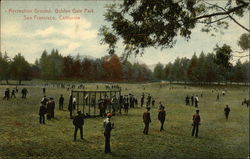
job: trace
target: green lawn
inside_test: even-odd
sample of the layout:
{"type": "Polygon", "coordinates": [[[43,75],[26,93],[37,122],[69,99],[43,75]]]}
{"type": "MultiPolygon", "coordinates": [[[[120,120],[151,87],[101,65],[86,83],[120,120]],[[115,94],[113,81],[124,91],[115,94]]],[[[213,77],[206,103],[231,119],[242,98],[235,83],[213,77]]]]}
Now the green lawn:
{"type": "MultiPolygon", "coordinates": [[[[217,92],[211,92],[216,86],[194,86],[174,85],[175,89],[171,90],[167,84],[160,88],[158,83],[150,83],[146,84],[121,84],[122,87],[128,89],[121,92],[124,94],[132,93],[139,98],[142,92],[149,93],[156,99],[156,107],[151,109],[151,114],[152,122],[150,125],[149,135],[143,135],[143,130],[142,115],[146,108],[137,108],[129,110],[129,115],[113,116],[112,120],[115,124],[115,128],[112,132],[111,141],[111,146],[112,154],[104,155],[104,148],[103,123],[103,118],[93,118],[85,120],[84,131],[84,140],[82,141],[78,138],[77,142],[73,142],[73,136],[74,128],[67,111],[59,111],[56,104],[55,120],[50,121],[46,121],[46,125],[40,125],[38,116],[39,102],[42,97],[42,88],[38,87],[27,87],[30,93],[27,100],[21,99],[19,93],[17,98],[6,101],[0,100],[0,157],[6,158],[27,157],[52,157],[75,158],[102,158],[106,157],[121,158],[213,158],[245,158],[249,156],[249,109],[245,106],[241,106],[241,102],[244,98],[248,98],[248,88],[243,86],[228,86],[226,96],[220,98],[220,101],[216,101],[217,92]],[[184,97],[187,95],[198,94],[200,101],[199,106],[201,118],[201,125],[198,139],[191,137],[191,130],[192,116],[195,111],[195,107],[189,107],[184,105],[184,97]],[[159,132],[160,124],[157,118],[157,110],[159,101],[166,105],[167,119],[164,132],[159,132]],[[224,108],[227,103],[231,109],[229,117],[229,121],[225,121],[224,108]],[[203,98],[199,97],[203,91],[203,98]],[[145,90],[142,89],[145,85],[145,90]]],[[[69,93],[66,89],[51,88],[47,88],[47,95],[55,98],[57,103],[60,94],[64,94],[67,106],[69,93]]],[[[96,88],[96,84],[87,84],[88,89],[92,89],[96,88]]],[[[0,86],[1,94],[7,86],[0,86]]],[[[226,86],[221,86],[217,89],[223,90],[226,86]]]]}

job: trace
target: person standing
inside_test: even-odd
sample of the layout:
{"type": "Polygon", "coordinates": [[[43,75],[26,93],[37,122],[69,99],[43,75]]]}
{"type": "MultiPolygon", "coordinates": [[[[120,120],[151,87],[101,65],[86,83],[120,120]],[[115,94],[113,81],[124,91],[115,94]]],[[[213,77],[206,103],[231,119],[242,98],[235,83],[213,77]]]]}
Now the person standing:
{"type": "Polygon", "coordinates": [[[105,144],[105,148],[104,152],[107,153],[111,153],[110,142],[111,131],[114,127],[114,123],[111,123],[111,120],[110,120],[112,116],[112,114],[110,113],[108,113],[106,119],[105,119],[103,124],[104,126],[104,130],[105,144]]]}
{"type": "Polygon", "coordinates": [[[40,124],[45,124],[45,115],[47,111],[45,105],[44,106],[43,102],[41,102],[41,107],[40,105],[39,113],[40,119],[39,120],[40,124]]]}
{"type": "Polygon", "coordinates": [[[155,103],[155,99],[153,97],[152,99],[152,107],[154,107],[155,103]]]}
{"type": "Polygon", "coordinates": [[[167,112],[163,109],[166,107],[162,106],[159,111],[158,116],[158,120],[160,121],[161,125],[160,131],[164,130],[163,126],[165,121],[166,113],[167,112]]]}
{"type": "Polygon", "coordinates": [[[75,110],[76,106],[76,97],[74,95],[73,100],[73,110],[75,110]]]}
{"type": "Polygon", "coordinates": [[[187,95],[185,100],[186,102],[187,107],[189,104],[190,106],[190,99],[189,95],[187,95]]]}
{"type": "Polygon", "coordinates": [[[63,110],[64,100],[64,98],[62,94],[61,95],[59,99],[59,110],[63,110]]]}
{"type": "Polygon", "coordinates": [[[228,118],[230,111],[230,109],[227,104],[226,107],[224,110],[225,115],[226,119],[227,121],[228,119],[228,118]]]}
{"type": "Polygon", "coordinates": [[[43,94],[45,97],[46,93],[46,89],[47,88],[43,87],[43,94]]]}
{"type": "Polygon", "coordinates": [[[80,129],[80,136],[82,140],[83,138],[83,129],[84,121],[83,117],[81,113],[81,111],[76,112],[79,114],[75,117],[74,116],[73,125],[75,126],[74,137],[74,141],[76,141],[76,138],[78,129],[80,129]]]}
{"type": "Polygon", "coordinates": [[[70,95],[69,100],[68,109],[70,113],[70,119],[72,119],[73,103],[73,97],[74,96],[70,95]]]}
{"type": "Polygon", "coordinates": [[[199,100],[197,94],[194,100],[195,100],[195,107],[198,107],[198,104],[199,100]]]}
{"type": "Polygon", "coordinates": [[[193,115],[193,122],[192,126],[193,126],[192,132],[192,136],[196,135],[194,136],[197,137],[198,137],[199,127],[201,119],[199,114],[199,110],[196,110],[196,114],[193,115]]]}
{"type": "Polygon", "coordinates": [[[15,89],[13,89],[11,93],[11,98],[16,98],[15,91],[15,89]]]}
{"type": "Polygon", "coordinates": [[[220,95],[219,97],[219,93],[218,92],[216,100],[219,101],[220,95]]]}
{"type": "Polygon", "coordinates": [[[147,111],[143,113],[143,121],[145,126],[143,132],[143,133],[147,135],[148,133],[149,128],[149,124],[151,123],[150,113],[149,110],[150,112],[150,107],[147,107],[147,111]]]}
{"type": "Polygon", "coordinates": [[[7,89],[5,90],[3,99],[5,99],[9,100],[10,96],[10,93],[9,88],[5,88],[7,89]]]}
{"type": "Polygon", "coordinates": [[[194,95],[192,95],[191,98],[191,104],[193,107],[194,103],[194,95]]]}
{"type": "Polygon", "coordinates": [[[46,104],[47,106],[46,111],[47,109],[47,120],[50,120],[51,119],[52,107],[50,99],[46,104]]]}
{"type": "Polygon", "coordinates": [[[22,98],[26,98],[28,91],[26,88],[24,88],[21,90],[22,96],[22,98]]]}
{"type": "Polygon", "coordinates": [[[141,97],[141,107],[143,107],[144,101],[144,92],[141,97]]]}
{"type": "Polygon", "coordinates": [[[128,97],[125,97],[124,100],[124,112],[127,116],[128,114],[129,104],[128,97]]]}
{"type": "Polygon", "coordinates": [[[55,114],[55,102],[53,98],[50,98],[51,108],[51,118],[54,118],[55,114]]]}

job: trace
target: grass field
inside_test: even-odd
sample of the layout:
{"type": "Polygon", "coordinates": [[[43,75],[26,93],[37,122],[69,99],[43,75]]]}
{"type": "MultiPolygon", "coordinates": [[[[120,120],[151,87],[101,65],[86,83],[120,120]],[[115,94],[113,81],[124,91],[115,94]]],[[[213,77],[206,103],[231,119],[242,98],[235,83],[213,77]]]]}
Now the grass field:
{"type": "MultiPolygon", "coordinates": [[[[220,98],[220,101],[216,101],[217,92],[212,90],[216,86],[193,86],[175,85],[173,90],[169,90],[169,85],[164,85],[161,89],[158,83],[150,83],[146,84],[121,84],[121,88],[127,88],[127,91],[123,90],[122,94],[132,93],[139,98],[142,92],[149,93],[156,99],[156,106],[151,109],[151,113],[152,123],[150,124],[149,135],[143,135],[143,130],[142,115],[146,108],[137,108],[129,110],[129,115],[113,116],[112,120],[115,124],[115,128],[111,134],[111,146],[112,154],[104,155],[104,149],[103,124],[103,118],[91,118],[85,120],[83,141],[78,138],[77,142],[73,142],[73,135],[74,127],[65,106],[64,107],[65,111],[59,111],[56,104],[55,120],[47,121],[45,125],[40,125],[38,116],[39,102],[42,97],[42,88],[29,86],[28,89],[29,93],[27,99],[21,99],[19,93],[17,98],[7,101],[0,99],[0,157],[7,158],[30,157],[38,158],[39,157],[84,158],[185,158],[247,158],[249,155],[249,109],[245,106],[241,106],[241,102],[244,98],[248,98],[248,87],[240,86],[224,86],[216,87],[221,91],[226,87],[227,91],[226,96],[220,98]],[[185,106],[183,98],[187,95],[198,94],[200,102],[199,106],[201,118],[201,124],[198,138],[191,137],[191,130],[192,116],[196,109],[193,107],[185,106]],[[165,131],[159,132],[160,124],[157,118],[157,110],[159,101],[166,105],[167,117],[165,124],[165,131]],[[228,122],[225,119],[224,112],[224,108],[227,103],[231,109],[228,122]],[[199,97],[203,91],[203,98],[199,97]]],[[[56,88],[47,88],[47,96],[53,96],[57,105],[60,94],[64,94],[67,106],[69,93],[66,89],[56,88]]],[[[96,84],[88,84],[88,89],[92,89],[96,88],[96,84]]],[[[0,91],[4,92],[6,86],[0,86],[0,91]]]]}

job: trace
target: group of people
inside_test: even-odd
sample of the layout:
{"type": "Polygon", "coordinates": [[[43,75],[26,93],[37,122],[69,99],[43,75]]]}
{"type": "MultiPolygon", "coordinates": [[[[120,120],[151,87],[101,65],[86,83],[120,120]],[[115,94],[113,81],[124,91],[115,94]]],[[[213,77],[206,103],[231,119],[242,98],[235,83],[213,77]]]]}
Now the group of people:
{"type": "Polygon", "coordinates": [[[55,118],[55,102],[53,98],[52,97],[48,98],[45,96],[44,96],[41,101],[40,103],[41,103],[39,111],[39,118],[40,116],[39,120],[40,124],[45,124],[45,115],[47,116],[47,120],[50,120],[51,118],[55,118]]]}
{"type": "MultiPolygon", "coordinates": [[[[18,88],[16,87],[17,88],[13,88],[11,92],[9,88],[6,88],[5,92],[4,90],[4,95],[3,99],[9,100],[11,98],[16,98],[16,93],[18,93],[18,88]]],[[[25,98],[26,98],[27,94],[28,94],[28,90],[25,88],[24,87],[21,91],[22,96],[20,97],[25,98]]]]}
{"type": "MultiPolygon", "coordinates": [[[[149,128],[149,124],[151,123],[150,111],[150,107],[145,108],[148,109],[143,113],[143,117],[144,127],[143,134],[148,135],[149,128]]],[[[160,106],[158,112],[158,120],[159,120],[161,124],[160,129],[160,131],[163,131],[164,129],[164,124],[166,116],[166,114],[165,107],[161,105],[160,106]]]]}
{"type": "MultiPolygon", "coordinates": [[[[191,98],[188,94],[185,98],[185,102],[187,106],[191,105],[192,106],[198,107],[199,99],[197,94],[196,96],[192,95],[191,98]]],[[[203,96],[202,94],[201,96],[203,96]]]]}
{"type": "MultiPolygon", "coordinates": [[[[146,103],[146,107],[149,107],[150,105],[154,106],[155,104],[155,99],[149,94],[148,94],[146,103]]],[[[143,107],[145,99],[146,98],[144,93],[142,93],[141,98],[141,107],[143,107]]]]}

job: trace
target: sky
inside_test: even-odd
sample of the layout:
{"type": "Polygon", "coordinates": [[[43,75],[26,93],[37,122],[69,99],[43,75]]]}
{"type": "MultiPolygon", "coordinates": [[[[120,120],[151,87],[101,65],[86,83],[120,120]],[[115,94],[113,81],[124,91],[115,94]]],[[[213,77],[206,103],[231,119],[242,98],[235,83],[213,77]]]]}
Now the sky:
{"type": "MultiPolygon", "coordinates": [[[[104,19],[103,15],[106,9],[105,5],[114,2],[110,0],[95,0],[93,1],[1,1],[1,35],[0,48],[1,52],[7,52],[10,57],[14,57],[17,53],[21,53],[30,63],[34,63],[36,59],[40,58],[42,52],[46,49],[49,53],[54,48],[59,50],[59,52],[64,56],[71,55],[73,56],[78,54],[98,58],[107,55],[107,45],[101,45],[100,42],[101,37],[98,35],[98,31],[101,26],[109,24],[104,19]],[[67,19],[68,16],[76,18],[75,20],[67,19]],[[48,21],[42,18],[53,18],[48,21]],[[24,13],[21,13],[16,10],[23,10],[24,13]]],[[[227,44],[231,46],[233,50],[240,50],[237,42],[241,34],[247,32],[233,22],[229,22],[229,28],[221,33],[217,33],[215,37],[200,31],[202,27],[201,25],[197,25],[192,31],[191,39],[188,41],[181,37],[177,37],[177,42],[174,48],[161,50],[152,48],[146,49],[144,55],[130,58],[131,61],[136,61],[150,65],[161,63],[165,64],[169,62],[173,62],[177,57],[186,57],[191,58],[195,52],[198,56],[203,50],[205,53],[212,52],[217,43],[221,47],[223,44],[227,44]]],[[[237,19],[240,23],[249,28],[249,12],[246,12],[243,18],[237,19]]],[[[121,55],[123,48],[122,43],[119,43],[117,51],[117,55],[121,55]]],[[[122,1],[114,1],[118,3],[122,1]]]]}

